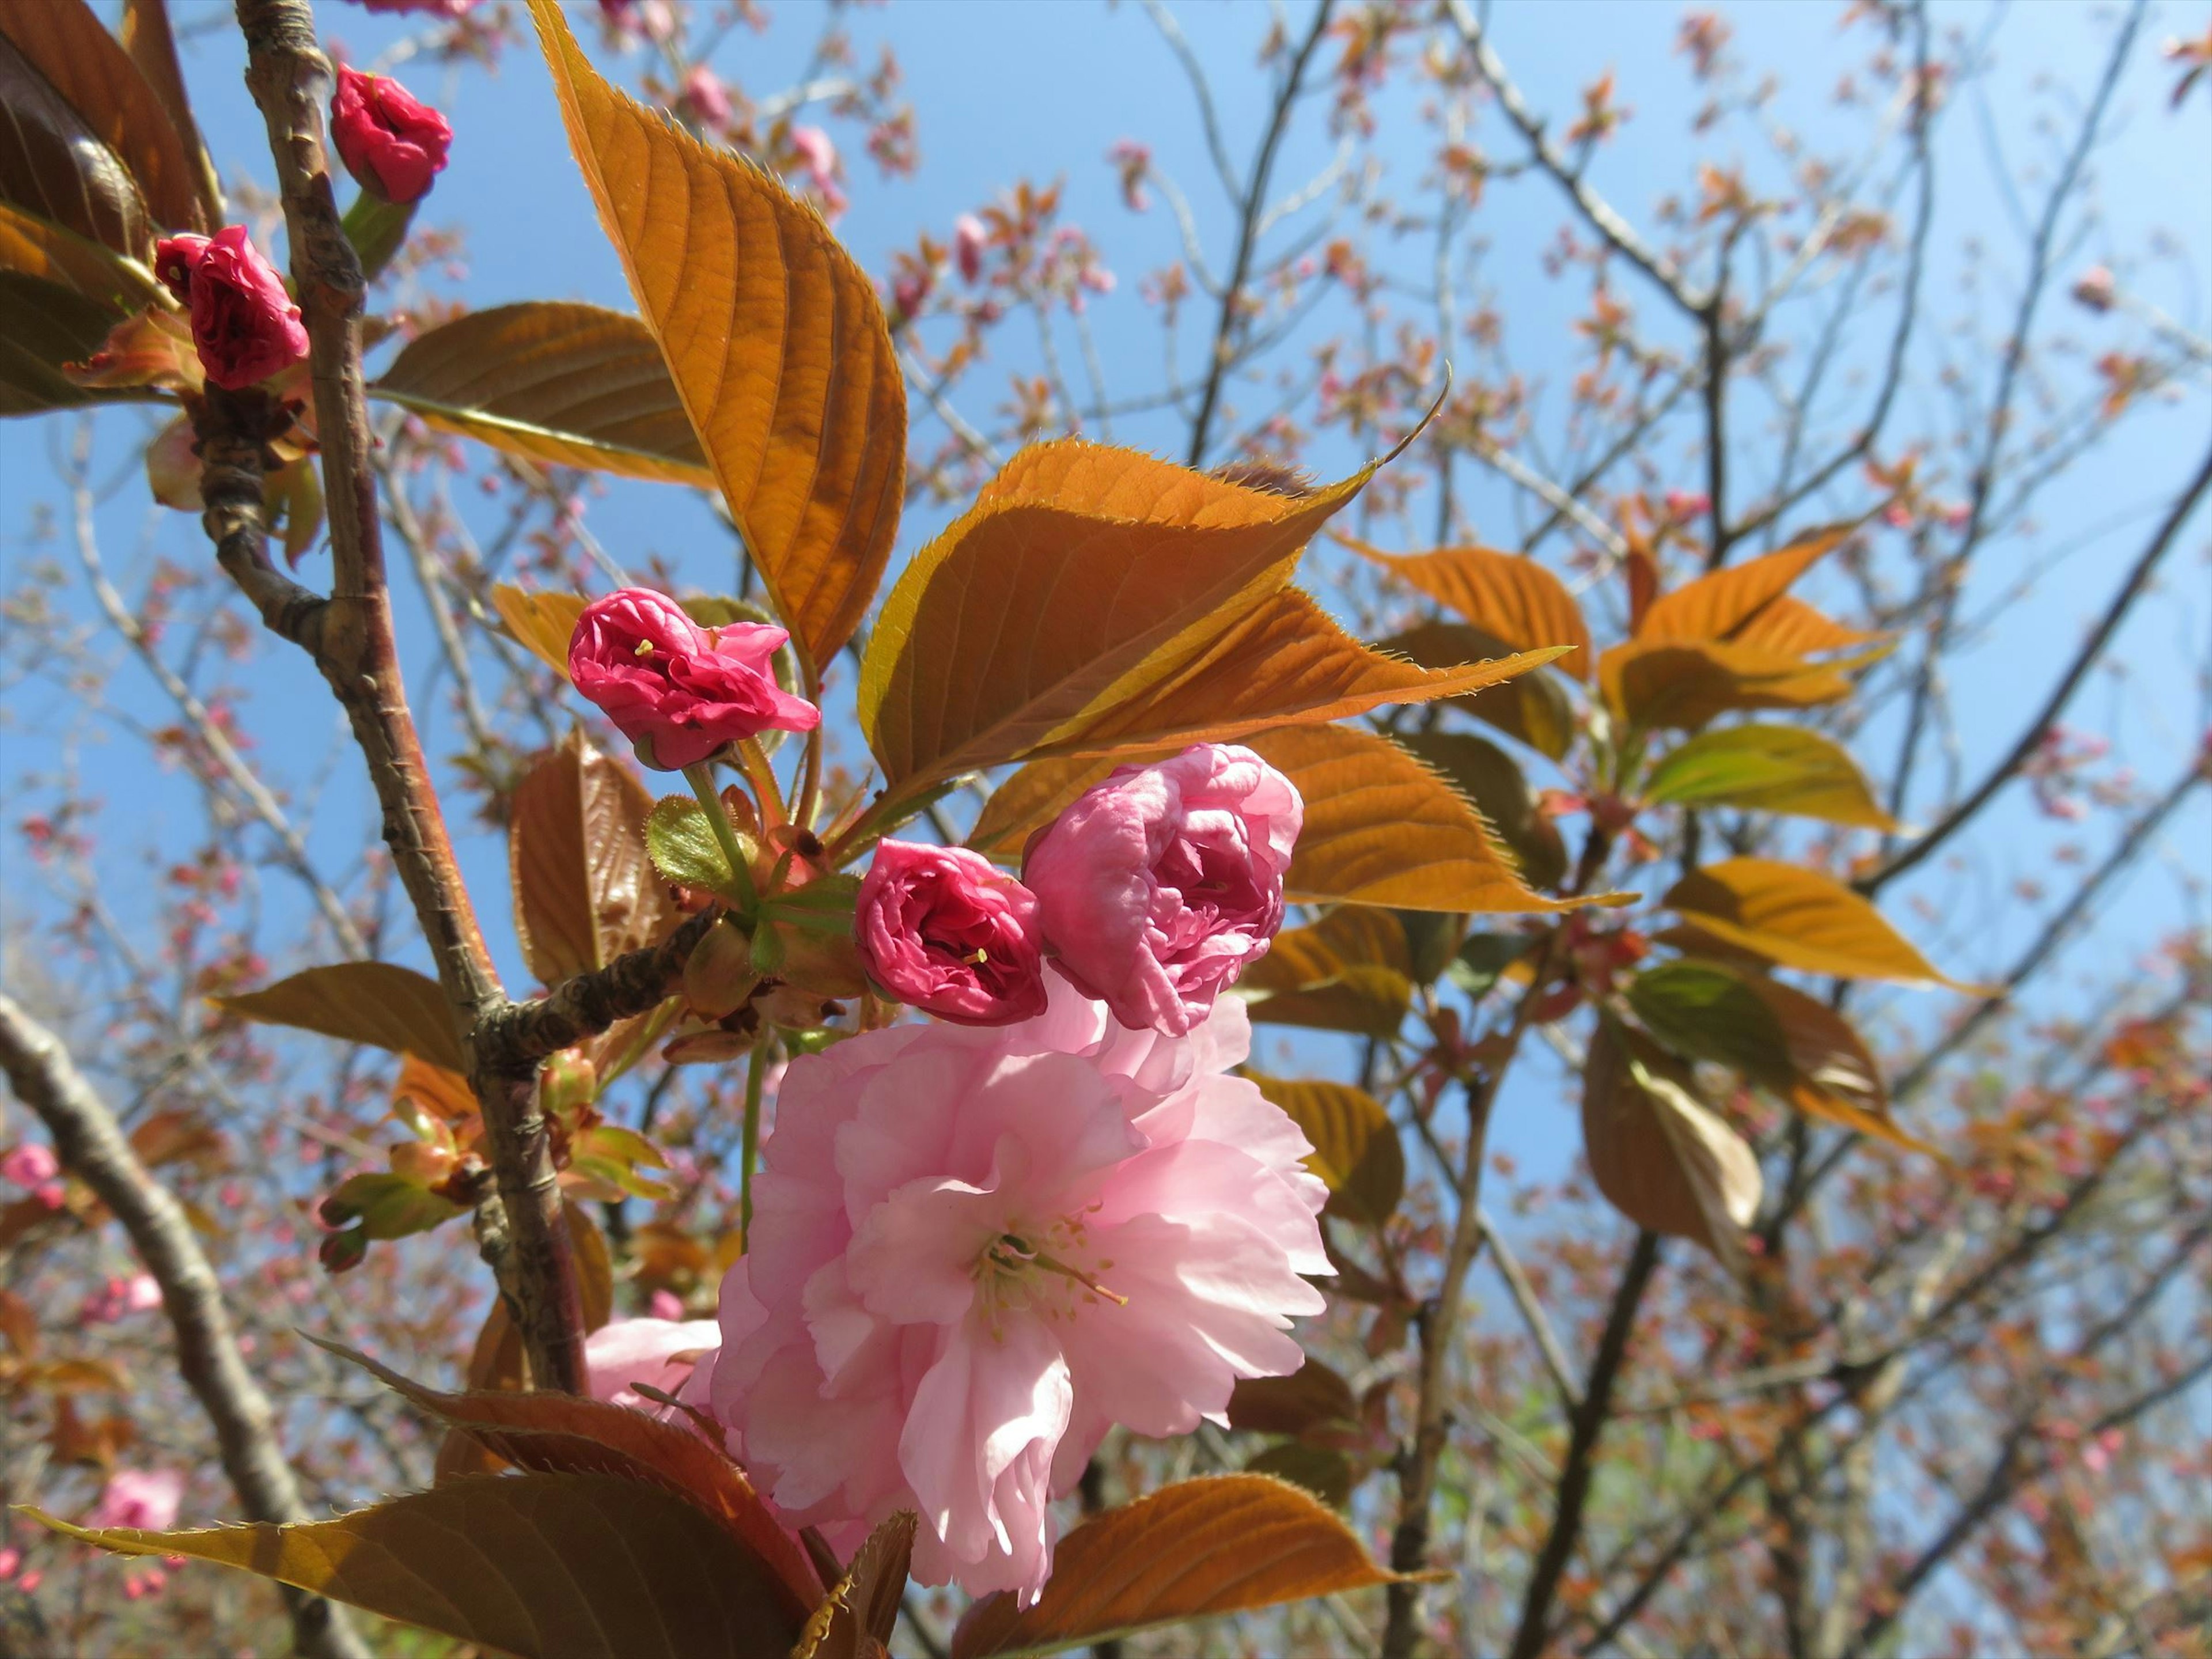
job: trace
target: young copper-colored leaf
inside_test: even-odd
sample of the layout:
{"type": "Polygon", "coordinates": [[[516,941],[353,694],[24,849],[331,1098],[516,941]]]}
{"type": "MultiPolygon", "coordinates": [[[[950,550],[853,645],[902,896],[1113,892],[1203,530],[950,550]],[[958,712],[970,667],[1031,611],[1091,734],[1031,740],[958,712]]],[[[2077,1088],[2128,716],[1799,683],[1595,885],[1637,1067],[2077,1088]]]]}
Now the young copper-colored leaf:
{"type": "Polygon", "coordinates": [[[1725,712],[1767,708],[1816,707],[1848,697],[1852,684],[1838,665],[1813,664],[1753,646],[1733,642],[1637,641],[1614,646],[1601,654],[1598,666],[1599,685],[1607,706],[1621,723],[1646,730],[1696,730],[1725,712]]]}
{"type": "Polygon", "coordinates": [[[1838,524],[1812,532],[1771,554],[1707,574],[1652,601],[1633,635],[1638,642],[1719,641],[1735,640],[1766,606],[1785,592],[1804,571],[1844,541],[1856,526],[1838,524]]]}
{"type": "Polygon", "coordinates": [[[1705,932],[1789,968],[1846,977],[1942,984],[1967,993],[1987,994],[1985,988],[1953,980],[1936,969],[1865,900],[1826,876],[1779,860],[1742,857],[1702,866],[1680,879],[1661,901],[1705,932]]]}
{"type": "Polygon", "coordinates": [[[190,106],[165,0],[124,0],[118,30],[120,43],[158,100],[186,155],[204,222],[213,226],[222,222],[222,192],[216,168],[205,149],[190,106]]]}
{"type": "MultiPolygon", "coordinates": [[[[1453,700],[1451,704],[1555,760],[1563,758],[1572,746],[1577,732],[1577,712],[1567,692],[1554,673],[1539,671],[1524,673],[1510,681],[1453,700]]],[[[1432,621],[1380,642],[1380,648],[1401,653],[1427,668],[1496,655],[1506,648],[1494,635],[1464,623],[1432,621]]]]}
{"type": "Polygon", "coordinates": [[[1617,896],[1572,902],[1549,899],[1528,890],[1477,811],[1437,774],[1391,739],[1352,726],[1285,728],[1254,738],[1249,745],[1291,778],[1305,800],[1305,818],[1285,884],[1290,897],[1302,902],[1347,902],[1463,914],[1559,910],[1579,903],[1626,902],[1617,896]]]}
{"type": "Polygon", "coordinates": [[[438,982],[412,969],[382,962],[355,962],[309,969],[256,992],[210,998],[216,1006],[246,1019],[303,1029],[340,1040],[410,1054],[452,1072],[465,1073],[468,1066],[453,1025],[453,1010],[438,982]]]}
{"type": "Polygon", "coordinates": [[[1138,453],[1066,439],[1024,450],[983,490],[970,509],[915,557],[889,595],[870,641],[858,688],[861,725],[890,783],[911,790],[938,778],[1013,761],[1054,744],[1065,748],[1113,713],[1169,684],[1286,585],[1303,546],[1322,523],[1358,492],[1372,469],[1306,497],[1292,498],[1229,483],[1138,453]]]}
{"type": "Polygon", "coordinates": [[[1387,704],[1419,703],[1476,692],[1537,668],[1559,654],[1558,647],[1432,669],[1370,648],[1343,631],[1309,595],[1287,586],[1264,601],[1181,672],[1040,752],[1106,753],[1162,744],[1232,741],[1267,727],[1342,720],[1387,704]]]}
{"type": "Polygon", "coordinates": [[[968,838],[968,846],[994,857],[1010,859],[1018,854],[1029,833],[1054,817],[1066,805],[1120,765],[1136,763],[1175,752],[1169,750],[1102,757],[1058,757],[1031,762],[1015,771],[989,796],[968,838]]]}
{"type": "Polygon", "coordinates": [[[287,1525],[260,1523],[177,1532],[82,1528],[29,1511],[56,1531],[125,1555],[179,1555],[240,1569],[413,1626],[527,1659],[782,1659],[804,1629],[773,1573],[703,1511],[657,1486],[602,1474],[532,1474],[469,1480],[401,1497],[330,1521],[287,1525]]]}
{"type": "Polygon", "coordinates": [[[814,212],[763,171],[726,150],[708,147],[607,83],[588,64],[555,0],[530,0],[573,150],[749,553],[809,663],[818,672],[856,629],[882,576],[896,532],[906,481],[904,385],[873,283],[814,212]]]}
{"type": "Polygon", "coordinates": [[[1894,635],[1850,629],[1837,623],[1808,604],[1785,594],[1770,600],[1731,636],[1734,642],[1778,653],[1806,656],[1838,651],[1855,653],[1864,661],[1887,653],[1894,635]]]}
{"type": "Polygon", "coordinates": [[[127,257],[150,261],[155,234],[154,220],[128,169],[58,90],[4,34],[0,37],[0,198],[127,257]]]}
{"type": "Polygon", "coordinates": [[[1649,801],[1687,805],[1723,805],[1813,817],[1823,821],[1888,831],[1898,826],[1874,799],[1870,787],[1849,753],[1831,739],[1802,726],[1748,724],[1698,734],[1671,750],[1651,771],[1643,792],[1649,801]]]}
{"type": "Polygon", "coordinates": [[[64,368],[99,350],[116,318],[112,308],[63,285],[0,269],[0,416],[29,414],[108,399],[138,400],[148,395],[137,391],[94,392],[76,385],[64,368]]]}
{"type": "Polygon", "coordinates": [[[1878,1061],[1850,1022],[1826,1003],[1761,975],[1746,975],[1746,982],[1772,1013],[1780,1028],[1794,1073],[1784,1092],[1796,1109],[1901,1147],[1941,1158],[1941,1150],[1899,1127],[1891,1113],[1889,1097],[1878,1061]]]}
{"type": "Polygon", "coordinates": [[[530,301],[470,313],[415,337],[369,391],[422,415],[430,423],[541,463],[586,468],[657,481],[711,487],[714,482],[651,329],[635,317],[587,304],[530,301]]]}
{"type": "Polygon", "coordinates": [[[1328,1212],[1365,1225],[1379,1226],[1394,1214],[1404,1194],[1405,1162],[1397,1129],[1382,1104],[1358,1087],[1318,1079],[1285,1080],[1248,1071],[1247,1074],[1266,1097],[1291,1118],[1316,1149],[1304,1160],[1307,1168],[1330,1188],[1328,1212]]]}
{"type": "Polygon", "coordinates": [[[195,166],[155,91],[124,48],[83,0],[0,0],[0,34],[73,110],[84,125],[130,173],[157,228],[212,232],[216,227],[204,222],[198,193],[195,166]]]}
{"type": "Polygon", "coordinates": [[[623,953],[656,941],[678,914],[646,851],[645,827],[653,799],[625,763],[595,750],[578,730],[539,757],[517,786],[509,807],[509,854],[517,930],[526,961],[542,982],[550,987],[575,974],[598,969],[623,953]]]}
{"type": "Polygon", "coordinates": [[[1583,1069],[1583,1121],[1586,1157],[1600,1193],[1632,1221],[1655,1232],[1692,1239],[1735,1270],[1744,1262],[1740,1233],[1756,1214],[1763,1185],[1757,1159],[1748,1145],[1698,1096],[1687,1067],[1662,1055],[1655,1046],[1605,1018],[1592,1033],[1583,1069]]]}
{"type": "Polygon", "coordinates": [[[1347,1456],[1336,1448],[1289,1442],[1264,1449],[1245,1462],[1246,1473],[1270,1476],[1305,1490],[1332,1508],[1341,1510],[1348,1506],[1356,1476],[1347,1456]]]}
{"type": "Polygon", "coordinates": [[[550,591],[530,591],[505,584],[495,584],[492,592],[493,603],[511,635],[541,660],[557,671],[566,680],[568,649],[576,623],[588,602],[582,595],[550,591]]]}
{"type": "Polygon", "coordinates": [[[1404,925],[1391,911],[1348,904],[1334,909],[1314,925],[1285,930],[1275,938],[1268,952],[1248,968],[1237,985],[1253,1021],[1389,1037],[1395,1033],[1411,1006],[1413,968],[1404,925]]]}
{"type": "Polygon", "coordinates": [[[1004,1592],[979,1601],[962,1620],[953,1638],[952,1659],[1051,1653],[1152,1627],[1406,1580],[1374,1563],[1358,1537],[1334,1511],[1306,1492],[1265,1475],[1241,1474],[1183,1481],[1087,1522],[1059,1541],[1053,1577],[1037,1603],[1024,1612],[1004,1592]]]}
{"type": "Polygon", "coordinates": [[[794,1535],[776,1521],[738,1467],[694,1429],[619,1405],[554,1392],[477,1391],[458,1395],[433,1390],[343,1345],[310,1337],[319,1346],[368,1371],[423,1413],[471,1436],[498,1457],[524,1470],[550,1474],[600,1474],[659,1486],[714,1517],[769,1568],[787,1616],[803,1620],[823,1595],[823,1585],[794,1535]]]}
{"type": "Polygon", "coordinates": [[[1587,680],[1591,672],[1589,632],[1577,604],[1559,580],[1530,557],[1478,547],[1445,549],[1419,556],[1392,556],[1340,534],[1336,538],[1357,552],[1389,569],[1479,629],[1519,652],[1550,647],[1571,647],[1559,665],[1565,671],[1587,680]]]}
{"type": "Polygon", "coordinates": [[[814,1612],[790,1659],[887,1659],[907,1580],[919,1516],[913,1510],[901,1510],[872,1529],[837,1585],[814,1612]]]}
{"type": "Polygon", "coordinates": [[[160,291],[150,272],[137,263],[52,221],[0,201],[0,269],[59,286],[112,309],[117,318],[158,300],[160,291]]]}
{"type": "Polygon", "coordinates": [[[1358,1400],[1347,1381],[1336,1370],[1309,1355],[1299,1370],[1289,1376],[1242,1379],[1236,1383],[1226,1411],[1233,1430],[1296,1436],[1330,1425],[1356,1423],[1360,1415],[1358,1400]]]}
{"type": "Polygon", "coordinates": [[[1473,733],[1439,729],[1405,733],[1400,740],[1417,756],[1443,775],[1470,799],[1514,856],[1522,878],[1537,888],[1557,888],[1567,874],[1568,857],[1565,842],[1554,823],[1542,814],[1518,764],[1500,747],[1473,733]]]}

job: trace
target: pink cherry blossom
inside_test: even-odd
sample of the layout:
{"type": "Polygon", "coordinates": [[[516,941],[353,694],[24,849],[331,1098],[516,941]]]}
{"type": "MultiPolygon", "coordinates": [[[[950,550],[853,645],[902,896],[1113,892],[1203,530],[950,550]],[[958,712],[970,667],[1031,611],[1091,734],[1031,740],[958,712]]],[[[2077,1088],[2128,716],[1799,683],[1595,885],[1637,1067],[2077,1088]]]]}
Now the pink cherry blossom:
{"type": "Polygon", "coordinates": [[[921,1581],[1035,1596],[1049,1575],[1055,1530],[1048,1504],[1072,1489],[1109,1425],[1164,1437],[1221,1420],[1237,1378],[1291,1373],[1303,1362],[1289,1316],[1321,1312],[1323,1298],[1301,1276],[1330,1272],[1316,1218],[1327,1193],[1300,1161],[1311,1149],[1294,1124],[1249,1081],[1225,1074],[1249,1050],[1249,1026],[1233,1000],[1183,1036],[1125,1030],[1065,983],[1054,982],[1044,1015],[993,1030],[921,1024],[875,1031],[792,1062],[756,1189],[751,1250],[725,1279],[712,1404],[762,1488],[794,1526],[814,1523],[840,1548],[900,1508],[923,1516],[914,1565],[921,1581]]]}
{"type": "Polygon", "coordinates": [[[0,1158],[0,1177],[25,1188],[37,1188],[54,1179],[59,1171],[59,1164],[52,1149],[42,1142],[27,1140],[0,1158]]]}
{"type": "Polygon", "coordinates": [[[655,1318],[616,1320],[589,1335],[585,1345],[589,1389],[594,1398],[651,1413],[661,1413],[667,1408],[636,1393],[632,1385],[641,1382],[671,1396],[681,1395],[703,1358],[710,1361],[720,1341],[720,1325],[714,1320],[682,1322],[655,1318]]]}
{"type": "Polygon", "coordinates": [[[988,240],[988,234],[981,221],[973,215],[963,214],[956,219],[953,237],[956,264],[964,281],[970,283],[976,282],[981,275],[984,253],[988,240]]]}
{"type": "Polygon", "coordinates": [[[83,1524],[92,1528],[124,1528],[153,1531],[166,1530],[174,1524],[181,1504],[185,1476],[177,1470],[142,1470],[125,1468],[113,1471],[83,1524]]]}
{"type": "Polygon", "coordinates": [[[1030,847],[1023,878],[1037,897],[1044,935],[1057,969],[1086,994],[1103,1000],[1122,1024],[1181,1034],[1204,1019],[1218,994],[1268,948],[1285,916],[1284,878],[1303,819],[1303,801],[1289,779],[1246,748],[1201,744],[1157,765],[1121,767],[1076,801],[1030,847]]]}
{"type": "Polygon", "coordinates": [[[1024,885],[972,850],[884,840],[879,843],[857,897],[854,936],[856,948],[871,976],[895,997],[939,1018],[965,1024],[1003,1025],[1042,1013],[1046,1008],[1045,977],[1037,931],[1036,898],[1024,885]]]}

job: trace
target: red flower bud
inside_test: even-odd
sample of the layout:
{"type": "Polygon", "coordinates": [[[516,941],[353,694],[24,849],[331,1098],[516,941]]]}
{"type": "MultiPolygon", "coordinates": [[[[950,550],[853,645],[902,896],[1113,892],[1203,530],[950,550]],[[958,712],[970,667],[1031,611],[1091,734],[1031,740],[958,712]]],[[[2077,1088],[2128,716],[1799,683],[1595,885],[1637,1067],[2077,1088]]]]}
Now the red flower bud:
{"type": "Polygon", "coordinates": [[[419,199],[431,189],[434,176],[445,168],[453,131],[446,118],[408,93],[396,80],[341,68],[331,112],[334,143],[348,169],[363,187],[392,202],[407,204],[419,199]]]}
{"type": "Polygon", "coordinates": [[[279,275],[252,243],[244,226],[229,226],[196,251],[182,246],[198,239],[173,237],[157,250],[157,265],[166,271],[174,263],[183,272],[197,354],[210,381],[227,390],[242,390],[304,359],[308,350],[308,337],[279,275]]]}

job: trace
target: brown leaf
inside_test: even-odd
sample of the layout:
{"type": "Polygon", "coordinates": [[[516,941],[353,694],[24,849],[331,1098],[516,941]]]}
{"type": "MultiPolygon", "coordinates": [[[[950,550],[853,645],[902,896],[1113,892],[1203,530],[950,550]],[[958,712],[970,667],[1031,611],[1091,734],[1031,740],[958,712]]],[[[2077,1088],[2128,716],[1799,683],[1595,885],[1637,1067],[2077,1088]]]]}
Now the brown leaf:
{"type": "Polygon", "coordinates": [[[714,481],[651,330],[635,317],[586,304],[530,301],[473,312],[422,333],[407,345],[369,392],[418,413],[430,423],[544,464],[582,467],[658,481],[712,488],[714,481]]]}
{"type": "Polygon", "coordinates": [[[1851,683],[1838,666],[1807,664],[1797,658],[1736,642],[1638,641],[1613,646],[1601,655],[1597,670],[1603,698],[1619,722],[1646,730],[1697,730],[1723,713],[1742,710],[1810,708],[1839,701],[1850,695],[1851,683]]]}
{"type": "Polygon", "coordinates": [[[886,1659],[905,1588],[918,1516],[913,1510],[901,1510],[872,1529],[836,1587],[815,1611],[800,1641],[793,1650],[792,1659],[886,1659]]]}
{"type": "Polygon", "coordinates": [[[1358,1422],[1359,1406],[1348,1382],[1334,1369],[1309,1355],[1299,1370],[1291,1376],[1242,1379],[1236,1383],[1226,1411],[1232,1428],[1240,1431],[1297,1436],[1318,1427],[1358,1422]]]}
{"type": "Polygon", "coordinates": [[[1782,861],[1745,857],[1701,866],[1675,884],[1660,902],[1710,934],[1790,968],[1846,977],[1942,984],[1971,994],[1994,994],[1994,989],[1957,981],[1939,972],[1864,899],[1826,876],[1782,861]]]}
{"type": "Polygon", "coordinates": [[[1762,1186],[1758,1160],[1749,1146],[1699,1097],[1687,1066],[1665,1057],[1654,1044],[1602,1018],[1591,1036],[1583,1073],[1583,1122],[1585,1154],[1598,1188],[1616,1208],[1643,1228],[1698,1243],[1735,1271],[1745,1262],[1740,1233],[1757,1212],[1762,1186]]]}
{"type": "Polygon", "coordinates": [[[910,793],[936,779],[1018,759],[1053,746],[1065,750],[1121,708],[1169,684],[1287,584],[1304,544],[1327,518],[1356,495],[1373,469],[1303,499],[1239,487],[1135,452],[1066,439],[1023,450],[985,487],[970,510],[915,556],[885,601],[862,666],[859,696],[861,725],[890,783],[910,793]]]}
{"type": "Polygon", "coordinates": [[[1340,1511],[1348,1506],[1356,1477],[1346,1455],[1340,1449],[1290,1442],[1267,1448],[1249,1459],[1244,1466],[1246,1473],[1270,1476],[1304,1489],[1340,1511]]]}
{"type": "Polygon", "coordinates": [[[1784,594],[1771,599],[1731,635],[1735,642],[1776,653],[1807,656],[1834,651],[1867,652],[1869,647],[1877,647],[1870,655],[1886,654],[1893,635],[1845,628],[1804,602],[1784,594]]]}
{"type": "Polygon", "coordinates": [[[216,168],[204,144],[186,94],[165,0],[124,0],[118,35],[124,49],[155,95],[187,158],[204,222],[220,222],[222,195],[216,168]]]}
{"type": "Polygon", "coordinates": [[[59,286],[112,309],[117,317],[158,301],[161,292],[148,270],[56,222],[0,201],[0,269],[59,286]]]}
{"type": "Polygon", "coordinates": [[[89,1530],[27,1511],[58,1532],[127,1556],[179,1554],[243,1570],[435,1632],[530,1659],[783,1659],[804,1628],[772,1572],[702,1510],[656,1486],[602,1474],[532,1474],[462,1481],[401,1497],[330,1521],[289,1525],[256,1523],[195,1531],[89,1530]]]}
{"type": "Polygon", "coordinates": [[[554,0],[530,0],[574,153],[748,551],[816,675],[856,629],[881,578],[895,535],[906,483],[904,385],[873,284],[814,212],[761,169],[725,149],[710,148],[610,85],[586,59],[554,0]]]}
{"type": "Polygon", "coordinates": [[[1359,554],[1387,568],[1476,628],[1516,651],[1534,651],[1549,646],[1571,647],[1559,667],[1585,680],[1591,672],[1589,633],[1577,604],[1557,578],[1530,557],[1478,547],[1445,549],[1419,556],[1392,556],[1340,533],[1335,538],[1359,554]]]}
{"type": "MultiPolygon", "coordinates": [[[[1573,702],[1554,673],[1541,669],[1452,700],[1451,704],[1555,760],[1564,757],[1572,746],[1578,727],[1573,702]]],[[[1380,648],[1401,653],[1428,668],[1492,656],[1507,648],[1492,635],[1462,623],[1428,623],[1380,642],[1380,648]]]]}
{"type": "Polygon", "coordinates": [[[653,799],[625,764],[593,749],[579,729],[537,760],[513,793],[509,820],[509,860],[517,930],[526,961],[542,982],[550,987],[574,975],[603,968],[620,955],[655,942],[678,915],[646,851],[645,827],[653,799]]]}
{"type": "Polygon", "coordinates": [[[258,991],[209,999],[216,1007],[245,1018],[313,1031],[333,1038],[407,1054],[452,1072],[465,1073],[468,1066],[454,1027],[452,1008],[437,982],[412,969],[381,962],[355,962],[310,969],[258,991]]]}
{"type": "Polygon", "coordinates": [[[1733,641],[1811,566],[1844,541],[1856,526],[1846,524],[1815,529],[1771,554],[1707,574],[1652,601],[1633,634],[1638,642],[1733,641]]]}
{"type": "Polygon", "coordinates": [[[952,1639],[952,1659],[1048,1653],[1156,1626],[1407,1580],[1372,1562],[1358,1537],[1334,1511],[1304,1491],[1267,1476],[1242,1474],[1184,1481],[1094,1518],[1071,1532],[1056,1547],[1054,1576],[1038,1602],[1024,1613],[1003,1592],[979,1601],[963,1619],[952,1639]]]}
{"type": "Polygon", "coordinates": [[[1540,813],[1519,765],[1500,747],[1474,733],[1440,730],[1408,732],[1400,739],[1411,751],[1445,777],[1473,802],[1512,854],[1523,880],[1536,888],[1556,889],[1566,875],[1569,856],[1557,825],[1540,813]]]}
{"type": "Polygon", "coordinates": [[[1370,1227],[1382,1225],[1395,1213],[1403,1195],[1406,1170],[1402,1146],[1387,1110],[1374,1097],[1358,1087],[1320,1079],[1290,1080],[1248,1071],[1246,1074],[1265,1096],[1291,1117],[1315,1149],[1304,1160],[1305,1166],[1330,1189],[1327,1212],[1370,1227]]]}
{"type": "Polygon", "coordinates": [[[1786,1088],[1787,1099],[1801,1110],[1906,1149],[1942,1158],[1941,1150],[1899,1127],[1891,1114],[1889,1097],[1879,1063],[1851,1024],[1828,1005],[1761,975],[1746,976],[1746,981],[1778,1020],[1796,1077],[1786,1088]]]}
{"type": "Polygon", "coordinates": [[[1411,960],[1403,923],[1391,912],[1362,905],[1337,907],[1313,926],[1285,930],[1275,938],[1268,952],[1249,968],[1238,982],[1239,993],[1249,995],[1248,1011],[1253,1021],[1387,1036],[1395,1033],[1410,1007],[1413,988],[1411,960]]]}

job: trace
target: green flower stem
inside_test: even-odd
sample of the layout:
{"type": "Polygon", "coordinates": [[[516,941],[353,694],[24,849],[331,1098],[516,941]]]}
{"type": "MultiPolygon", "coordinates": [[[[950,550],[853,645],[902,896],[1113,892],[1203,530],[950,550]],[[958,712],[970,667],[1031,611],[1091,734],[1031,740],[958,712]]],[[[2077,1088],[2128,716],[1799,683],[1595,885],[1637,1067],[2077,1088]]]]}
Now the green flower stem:
{"type": "Polygon", "coordinates": [[[701,763],[683,768],[683,774],[705,812],[706,817],[732,870],[734,885],[741,898],[741,908],[749,921],[757,905],[757,899],[749,861],[722,804],[708,764],[701,763]]]}
{"type": "Polygon", "coordinates": [[[759,1122],[769,1049],[774,1037],[764,1029],[757,1036],[749,1057],[744,1111],[742,1132],[740,1176],[740,1252],[748,1250],[752,1208],[751,1184],[757,1149],[759,1122]]]}

